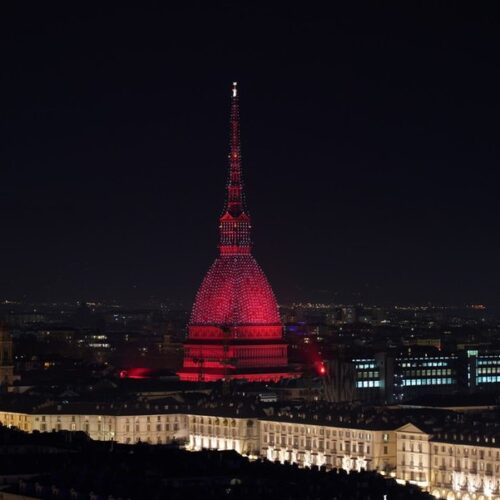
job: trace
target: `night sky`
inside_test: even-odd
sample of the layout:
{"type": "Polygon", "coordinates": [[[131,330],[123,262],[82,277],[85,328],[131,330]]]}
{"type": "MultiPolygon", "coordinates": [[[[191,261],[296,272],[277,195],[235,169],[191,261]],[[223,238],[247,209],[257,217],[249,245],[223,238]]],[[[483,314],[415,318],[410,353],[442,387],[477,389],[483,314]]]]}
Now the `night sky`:
{"type": "Polygon", "coordinates": [[[247,200],[254,227],[254,254],[268,276],[279,300],[365,301],[371,303],[497,304],[500,300],[499,215],[500,19],[491,2],[469,3],[463,10],[452,2],[395,2],[388,8],[366,2],[327,11],[317,3],[275,3],[267,7],[248,2],[189,2],[171,8],[170,2],[158,2],[155,7],[95,7],[86,2],[16,2],[0,11],[1,63],[1,103],[0,202],[2,229],[0,248],[0,297],[39,300],[113,299],[138,303],[151,297],[184,301],[189,306],[202,278],[217,253],[217,220],[223,206],[227,164],[230,82],[238,80],[240,88],[243,163],[247,200]]]}

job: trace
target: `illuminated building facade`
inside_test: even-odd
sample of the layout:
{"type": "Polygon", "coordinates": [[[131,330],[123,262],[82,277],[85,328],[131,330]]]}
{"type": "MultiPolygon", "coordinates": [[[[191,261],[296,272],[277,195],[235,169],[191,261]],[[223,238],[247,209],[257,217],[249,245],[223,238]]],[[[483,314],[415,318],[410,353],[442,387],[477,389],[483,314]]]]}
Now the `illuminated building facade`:
{"type": "Polygon", "coordinates": [[[373,389],[378,393],[381,386],[380,373],[381,369],[379,365],[376,361],[376,359],[370,358],[356,358],[352,360],[355,367],[356,375],[356,389],[366,389],[364,390],[373,389]]]}
{"type": "Polygon", "coordinates": [[[500,384],[500,353],[496,351],[481,352],[477,350],[470,350],[454,353],[443,353],[397,356],[382,352],[371,357],[361,358],[352,358],[355,374],[355,398],[364,401],[375,401],[393,403],[397,403],[432,395],[444,395],[463,390],[469,390],[475,392],[496,387],[500,384]]]}
{"type": "Polygon", "coordinates": [[[459,387],[461,379],[461,360],[456,354],[444,354],[431,356],[424,355],[399,357],[395,359],[394,366],[393,389],[393,401],[399,401],[416,397],[422,394],[445,394],[459,387]]]}
{"type": "Polygon", "coordinates": [[[275,297],[266,277],[251,253],[251,219],[246,209],[242,182],[238,90],[234,82],[231,100],[229,175],[226,193],[226,204],[219,222],[219,255],[207,273],[197,293],[188,329],[188,339],[185,344],[183,367],[179,373],[181,380],[192,381],[210,381],[240,379],[252,381],[275,381],[292,375],[287,372],[287,346],[283,339],[283,330],[275,297]]]}
{"type": "Polygon", "coordinates": [[[500,499],[500,436],[496,424],[489,430],[465,427],[444,429],[437,433],[430,433],[413,424],[409,423],[397,430],[397,470],[396,477],[401,481],[408,481],[418,485],[430,492],[437,498],[445,498],[449,500],[481,500],[500,499]]]}
{"type": "Polygon", "coordinates": [[[346,470],[370,470],[389,471],[395,468],[396,458],[396,433],[392,430],[383,430],[360,426],[355,427],[306,423],[302,421],[282,421],[274,419],[252,419],[215,417],[210,415],[190,415],[187,420],[189,440],[187,447],[193,450],[209,449],[232,450],[251,456],[258,456],[273,461],[295,463],[302,467],[317,465],[328,469],[339,468],[346,470]]]}
{"type": "Polygon", "coordinates": [[[425,395],[440,394],[447,394],[466,386],[467,370],[471,373],[470,364],[465,357],[453,354],[396,356],[382,352],[372,357],[351,359],[355,369],[355,376],[356,398],[363,401],[381,401],[391,403],[406,401],[425,395]]]}
{"type": "Polygon", "coordinates": [[[496,384],[500,383],[500,353],[496,352],[481,353],[476,350],[467,350],[468,364],[468,373],[467,371],[468,386],[474,388],[484,388],[488,387],[492,384],[496,384]]]}
{"type": "Polygon", "coordinates": [[[397,451],[397,477],[402,480],[411,482],[425,488],[429,487],[431,480],[431,447],[430,440],[432,436],[411,423],[407,423],[396,431],[397,451]]]}
{"type": "Polygon", "coordinates": [[[177,406],[170,404],[152,404],[122,403],[116,404],[66,403],[68,404],[47,405],[22,411],[21,408],[0,409],[0,424],[9,427],[15,427],[26,432],[80,431],[85,433],[92,439],[102,441],[113,441],[124,444],[134,444],[138,442],[143,442],[153,444],[164,444],[176,441],[185,442],[187,438],[187,430],[186,417],[177,406]]]}
{"type": "Polygon", "coordinates": [[[191,408],[178,404],[166,404],[152,401],[143,403],[74,403],[45,405],[28,409],[0,407],[0,423],[5,426],[18,428],[26,432],[83,431],[96,440],[132,444],[139,442],[154,444],[178,443],[190,450],[212,449],[219,450],[234,450],[241,454],[275,461],[295,463],[300,467],[322,466],[327,469],[370,470],[388,474],[400,482],[409,482],[424,488],[438,498],[453,500],[500,500],[500,428],[493,413],[486,418],[484,412],[475,423],[458,414],[452,421],[449,416],[437,419],[435,410],[419,418],[419,423],[404,422],[387,414],[377,415],[376,409],[356,418],[340,418],[334,411],[321,414],[298,412],[294,410],[279,411],[273,416],[256,416],[243,410],[222,405],[214,408],[191,408]]]}
{"type": "Polygon", "coordinates": [[[213,449],[220,450],[234,450],[241,454],[252,456],[260,456],[259,429],[259,420],[255,418],[238,418],[222,416],[202,415],[190,415],[187,417],[188,433],[188,439],[187,448],[191,450],[213,449]]]}
{"type": "Polygon", "coordinates": [[[305,467],[314,465],[347,470],[369,470],[388,471],[394,469],[396,454],[396,434],[390,430],[373,429],[369,426],[357,425],[351,425],[341,426],[333,424],[328,425],[322,424],[312,425],[308,423],[269,420],[260,420],[261,455],[272,461],[279,460],[282,464],[286,461],[305,467]]]}

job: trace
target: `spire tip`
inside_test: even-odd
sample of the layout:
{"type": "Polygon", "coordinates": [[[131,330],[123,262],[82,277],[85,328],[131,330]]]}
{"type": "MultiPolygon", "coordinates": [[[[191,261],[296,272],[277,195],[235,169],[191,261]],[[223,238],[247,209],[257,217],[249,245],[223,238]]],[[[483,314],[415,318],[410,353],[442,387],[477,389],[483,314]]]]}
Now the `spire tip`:
{"type": "Polygon", "coordinates": [[[233,82],[232,95],[232,97],[236,97],[237,95],[237,82],[233,82]]]}

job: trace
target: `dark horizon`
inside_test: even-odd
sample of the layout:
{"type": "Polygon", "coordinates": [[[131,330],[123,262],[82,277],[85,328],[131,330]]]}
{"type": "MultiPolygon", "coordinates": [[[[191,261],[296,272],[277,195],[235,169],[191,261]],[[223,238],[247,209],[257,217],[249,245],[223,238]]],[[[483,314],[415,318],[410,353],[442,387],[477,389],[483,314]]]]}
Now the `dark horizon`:
{"type": "Polygon", "coordinates": [[[299,300],[377,303],[498,304],[500,275],[497,195],[499,155],[497,125],[500,87],[498,13],[484,6],[447,6],[337,7],[332,11],[300,8],[291,4],[260,7],[224,2],[211,7],[196,2],[187,7],[133,8],[102,6],[95,10],[41,5],[3,7],[1,38],[6,51],[1,83],[3,97],[0,205],[3,216],[0,277],[0,297],[39,300],[111,299],[140,302],[152,296],[191,303],[205,273],[217,253],[217,221],[223,207],[227,168],[230,87],[236,79],[240,87],[243,165],[248,207],[253,219],[254,254],[267,275],[280,303],[299,300]]]}

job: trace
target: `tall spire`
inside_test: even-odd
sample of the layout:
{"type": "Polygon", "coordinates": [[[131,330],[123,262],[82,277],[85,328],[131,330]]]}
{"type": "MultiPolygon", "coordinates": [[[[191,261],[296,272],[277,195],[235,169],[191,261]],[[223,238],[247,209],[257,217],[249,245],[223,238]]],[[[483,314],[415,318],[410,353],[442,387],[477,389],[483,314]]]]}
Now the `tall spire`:
{"type": "Polygon", "coordinates": [[[265,275],[251,254],[250,221],[244,202],[241,167],[239,109],[237,83],[233,83],[230,100],[230,136],[229,167],[224,208],[219,225],[220,236],[219,247],[220,254],[211,266],[198,290],[188,327],[188,338],[184,346],[184,356],[183,367],[178,373],[180,380],[209,382],[223,380],[274,381],[297,376],[288,370],[287,347],[283,340],[283,329],[276,300],[265,275]]]}
{"type": "Polygon", "coordinates": [[[244,210],[243,190],[241,174],[241,158],[240,135],[239,112],[239,100],[238,95],[237,82],[233,82],[231,101],[230,132],[230,142],[229,165],[230,169],[227,190],[227,205],[226,209],[231,215],[236,216],[245,211],[244,210]]]}
{"type": "Polygon", "coordinates": [[[246,254],[250,253],[250,219],[245,209],[244,197],[242,180],[241,165],[240,130],[239,117],[239,100],[237,82],[233,82],[231,97],[230,132],[229,175],[224,213],[220,219],[220,241],[219,246],[221,255],[231,255],[246,254]]]}

